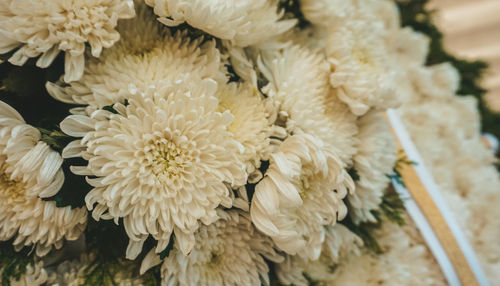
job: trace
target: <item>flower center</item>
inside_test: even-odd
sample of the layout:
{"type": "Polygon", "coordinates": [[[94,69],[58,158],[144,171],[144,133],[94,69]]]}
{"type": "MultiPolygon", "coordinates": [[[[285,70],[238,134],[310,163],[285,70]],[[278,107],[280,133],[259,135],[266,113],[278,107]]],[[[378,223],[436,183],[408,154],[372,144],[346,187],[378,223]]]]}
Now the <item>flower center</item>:
{"type": "Polygon", "coordinates": [[[299,178],[298,178],[300,186],[302,187],[298,188],[299,194],[302,199],[306,199],[307,195],[310,190],[312,186],[312,183],[316,180],[314,172],[313,172],[308,168],[304,168],[299,178]]]}
{"type": "Polygon", "coordinates": [[[353,55],[355,60],[363,69],[368,71],[376,69],[375,68],[375,64],[373,60],[368,56],[368,52],[363,48],[354,48],[352,52],[353,55]]]}
{"type": "Polygon", "coordinates": [[[15,181],[17,180],[12,180],[9,175],[5,172],[4,168],[3,167],[0,171],[1,172],[0,177],[0,185],[1,191],[5,194],[11,199],[15,201],[23,201],[25,196],[24,191],[25,184],[23,182],[15,181]]]}
{"type": "Polygon", "coordinates": [[[223,259],[223,254],[222,250],[218,250],[220,251],[212,251],[209,256],[208,258],[209,258],[206,264],[208,268],[209,267],[210,267],[214,269],[219,269],[223,259]]]}
{"type": "Polygon", "coordinates": [[[184,168],[184,164],[186,160],[185,155],[182,149],[178,148],[175,143],[163,138],[155,142],[150,154],[153,156],[153,173],[158,176],[165,176],[170,179],[174,179],[179,177],[184,168]]]}

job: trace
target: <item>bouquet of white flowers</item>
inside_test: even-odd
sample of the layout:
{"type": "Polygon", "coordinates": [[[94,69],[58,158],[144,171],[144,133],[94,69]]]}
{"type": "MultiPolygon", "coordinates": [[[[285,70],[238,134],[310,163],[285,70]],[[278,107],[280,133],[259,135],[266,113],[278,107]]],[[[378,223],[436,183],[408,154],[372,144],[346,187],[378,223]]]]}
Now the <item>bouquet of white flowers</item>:
{"type": "Polygon", "coordinates": [[[401,199],[388,183],[399,176],[395,165],[409,163],[397,156],[397,146],[383,112],[401,106],[400,111],[425,159],[459,215],[472,240],[489,275],[498,275],[500,225],[483,214],[478,224],[476,217],[482,203],[489,203],[493,212],[500,199],[498,174],[491,165],[493,154],[481,144],[474,101],[456,98],[459,77],[451,65],[425,66],[429,40],[422,34],[401,26],[397,5],[390,0],[144,0],[3,0],[0,4],[0,53],[5,61],[0,67],[3,87],[0,104],[0,241],[0,266],[2,285],[412,285],[416,280],[426,285],[440,285],[446,282],[414,225],[406,217],[401,199]],[[461,200],[456,188],[466,192],[461,200]]]}

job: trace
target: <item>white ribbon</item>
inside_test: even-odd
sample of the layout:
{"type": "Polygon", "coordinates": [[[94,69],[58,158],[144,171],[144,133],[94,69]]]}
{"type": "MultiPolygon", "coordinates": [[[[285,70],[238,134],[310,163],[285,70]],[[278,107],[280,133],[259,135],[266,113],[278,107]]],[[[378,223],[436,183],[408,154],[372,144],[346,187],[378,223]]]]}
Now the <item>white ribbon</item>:
{"type": "MultiPolygon", "coordinates": [[[[488,286],[489,282],[481,267],[475,254],[445,201],[442,196],[438,187],[429,171],[425,167],[422,159],[397,113],[395,110],[389,109],[387,113],[390,123],[404,150],[408,159],[415,163],[414,168],[420,180],[430,195],[450,229],[478,282],[482,286],[488,286]]],[[[412,198],[409,191],[405,187],[398,183],[393,181],[396,190],[403,199],[407,211],[417,226],[440,266],[444,274],[450,285],[461,285],[460,280],[450,260],[432,227],[420,208],[412,198]]]]}

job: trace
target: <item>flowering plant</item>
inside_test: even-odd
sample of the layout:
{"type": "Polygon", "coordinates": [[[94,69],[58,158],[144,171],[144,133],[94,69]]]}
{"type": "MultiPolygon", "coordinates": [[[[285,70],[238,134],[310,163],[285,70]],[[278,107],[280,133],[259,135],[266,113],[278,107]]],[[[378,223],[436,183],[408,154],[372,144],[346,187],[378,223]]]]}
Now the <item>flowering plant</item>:
{"type": "Polygon", "coordinates": [[[414,274],[425,278],[429,285],[443,283],[440,271],[425,268],[434,262],[413,226],[405,226],[401,200],[389,185],[397,159],[396,145],[382,112],[425,96],[453,96],[457,77],[449,66],[424,67],[429,38],[401,26],[396,4],[387,0],[315,1],[246,0],[242,1],[162,0],[41,0],[31,1],[9,0],[0,3],[0,52],[8,62],[1,65],[6,94],[0,103],[0,226],[2,283],[16,285],[307,285],[312,283],[375,282],[406,284],[414,274]],[[33,81],[18,81],[33,73],[33,81]],[[393,263],[403,265],[384,273],[393,263]]]}

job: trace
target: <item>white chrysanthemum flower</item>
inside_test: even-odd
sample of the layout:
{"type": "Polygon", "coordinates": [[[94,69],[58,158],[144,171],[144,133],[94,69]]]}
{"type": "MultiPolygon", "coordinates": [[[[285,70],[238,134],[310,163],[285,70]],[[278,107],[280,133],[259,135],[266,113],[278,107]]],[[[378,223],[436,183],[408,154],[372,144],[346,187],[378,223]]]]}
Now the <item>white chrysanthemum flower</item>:
{"type": "Polygon", "coordinates": [[[71,115],[61,123],[62,130],[69,135],[83,138],[69,144],[62,153],[66,157],[81,157],[90,162],[87,167],[73,170],[77,173],[97,177],[87,181],[95,188],[86,196],[87,208],[94,209],[93,218],[123,218],[124,225],[130,240],[127,257],[132,258],[137,256],[142,248],[142,244],[150,233],[158,242],[157,251],[165,250],[173,230],[184,254],[189,253],[195,243],[194,234],[200,223],[209,224],[217,219],[216,208],[220,205],[230,207],[232,202],[227,185],[244,185],[247,180],[243,164],[238,157],[243,148],[227,129],[234,117],[228,112],[218,113],[218,100],[213,96],[218,86],[213,80],[196,81],[190,80],[149,90],[145,93],[129,95],[128,105],[114,104],[115,113],[104,110],[98,110],[87,115],[71,115]]]}
{"type": "Polygon", "coordinates": [[[352,1],[348,0],[300,0],[300,6],[303,13],[306,19],[315,25],[326,28],[330,27],[340,22],[350,16],[354,13],[355,8],[352,1]]]}
{"type": "Polygon", "coordinates": [[[395,1],[391,0],[358,0],[357,6],[359,7],[361,16],[360,17],[367,20],[372,18],[383,23],[385,32],[389,34],[398,30],[401,28],[400,12],[395,1]]]}
{"type": "MultiPolygon", "coordinates": [[[[469,233],[468,239],[471,242],[484,270],[493,286],[500,278],[498,271],[500,264],[500,246],[496,243],[497,239],[500,235],[500,224],[499,220],[495,219],[500,214],[500,210],[496,207],[500,204],[500,198],[497,193],[500,188],[500,177],[498,171],[493,165],[488,164],[487,160],[481,161],[474,158],[462,158],[458,163],[453,171],[456,184],[456,188],[448,191],[461,194],[461,201],[466,203],[470,213],[470,220],[467,221],[465,227],[469,233]]],[[[466,147],[472,148],[481,153],[483,146],[476,144],[475,148],[471,145],[466,147]]]]}
{"type": "Polygon", "coordinates": [[[429,50],[430,40],[428,36],[420,32],[416,32],[409,27],[400,29],[390,35],[388,39],[388,49],[391,54],[396,55],[395,60],[397,60],[400,65],[407,68],[411,66],[424,66],[429,50]]]}
{"type": "Polygon", "coordinates": [[[364,114],[371,108],[378,108],[383,109],[397,106],[399,102],[395,89],[396,84],[393,73],[390,69],[384,35],[383,24],[378,21],[349,19],[331,29],[328,36],[328,43],[326,48],[328,59],[331,65],[332,71],[330,78],[330,84],[338,90],[338,95],[341,100],[348,104],[352,112],[359,116],[364,114]]]}
{"type": "Polygon", "coordinates": [[[412,67],[408,73],[418,96],[423,97],[438,97],[449,98],[453,97],[459,88],[460,76],[457,70],[449,63],[444,63],[426,67],[412,67]]]}
{"type": "Polygon", "coordinates": [[[270,82],[263,90],[275,104],[280,116],[280,121],[285,121],[286,128],[289,134],[307,133],[319,138],[330,148],[335,151],[344,162],[349,162],[355,151],[356,117],[350,113],[348,108],[338,100],[334,90],[328,85],[329,66],[322,55],[296,46],[290,48],[263,59],[258,67],[270,82]]]}
{"type": "Polygon", "coordinates": [[[216,94],[219,101],[219,105],[218,109],[221,113],[227,110],[234,116],[234,120],[226,129],[233,134],[235,140],[242,144],[244,148],[244,152],[240,155],[241,159],[246,165],[247,172],[251,173],[260,167],[260,160],[268,160],[271,151],[269,138],[271,130],[267,112],[263,102],[263,99],[259,91],[248,84],[244,84],[228,83],[230,84],[220,86],[216,94]]]}
{"type": "Polygon", "coordinates": [[[53,246],[60,248],[65,240],[74,240],[78,238],[85,227],[88,212],[83,208],[72,209],[71,207],[58,208],[55,201],[45,201],[41,198],[47,198],[55,195],[63,185],[64,179],[64,174],[61,167],[63,161],[60,155],[46,144],[40,140],[40,132],[35,128],[25,123],[20,114],[7,104],[0,101],[0,240],[4,241],[15,237],[14,246],[19,249],[25,246],[36,245],[36,253],[40,256],[47,254],[53,246]]]}
{"type": "Polygon", "coordinates": [[[219,212],[221,218],[212,224],[201,227],[195,234],[197,242],[191,253],[187,256],[177,249],[173,249],[162,265],[162,279],[164,285],[269,285],[268,268],[264,258],[276,262],[280,262],[284,259],[275,251],[272,240],[255,230],[246,214],[234,211],[219,212]]]}
{"type": "MultiPolygon", "coordinates": [[[[399,10],[396,4],[393,0],[301,0],[301,8],[307,20],[314,24],[312,30],[316,31],[321,30],[332,31],[344,29],[343,26],[348,26],[353,22],[361,22],[369,25],[373,25],[371,32],[377,34],[371,37],[378,38],[379,42],[373,44],[382,44],[385,42],[396,42],[394,44],[404,45],[404,43],[398,43],[399,38],[394,35],[398,35],[401,27],[399,10]]],[[[334,41],[339,41],[339,43],[332,42],[329,44],[342,45],[341,33],[334,41]]],[[[325,40],[314,40],[317,42],[322,42],[325,40]]],[[[390,56],[384,59],[387,60],[392,58],[390,56]]],[[[353,32],[358,34],[358,31],[353,32]]]]}
{"type": "Polygon", "coordinates": [[[253,86],[254,87],[258,87],[257,78],[256,65],[247,53],[247,49],[232,46],[225,43],[227,47],[226,46],[228,57],[228,62],[232,67],[236,74],[245,82],[253,86]]]}
{"type": "Polygon", "coordinates": [[[360,248],[363,244],[362,240],[344,226],[340,224],[326,227],[326,236],[321,255],[318,260],[312,260],[304,259],[299,256],[294,256],[286,255],[285,261],[276,265],[276,274],[282,284],[286,285],[307,286],[309,283],[304,275],[304,273],[310,277],[314,277],[316,280],[327,281],[331,277],[336,265],[348,257],[348,255],[360,255],[360,248]]]}
{"type": "Polygon", "coordinates": [[[348,195],[348,200],[351,207],[350,214],[355,222],[368,221],[377,221],[370,211],[378,209],[385,191],[389,183],[389,178],[386,176],[391,173],[396,160],[396,145],[388,123],[380,113],[374,112],[370,112],[359,119],[359,141],[358,150],[353,160],[354,162],[353,168],[357,171],[360,180],[356,182],[356,191],[348,195]]]}
{"type": "Polygon", "coordinates": [[[305,18],[316,26],[315,28],[330,28],[334,26],[341,25],[343,22],[355,19],[365,21],[374,21],[383,22],[385,31],[393,31],[400,27],[399,13],[396,4],[391,0],[300,0],[300,6],[305,18]]]}
{"type": "Polygon", "coordinates": [[[202,44],[203,39],[190,40],[185,33],[171,33],[154,20],[154,16],[146,5],[138,5],[138,16],[134,19],[121,22],[118,29],[122,37],[112,48],[106,49],[99,58],[88,58],[83,76],[79,81],[73,82],[66,86],[59,84],[47,83],[47,90],[55,98],[66,103],[91,105],[100,108],[122,101],[132,88],[144,93],[151,84],[157,86],[163,83],[167,84],[179,80],[183,80],[186,76],[204,78],[216,78],[219,72],[220,56],[213,40],[202,44]]]}
{"type": "Polygon", "coordinates": [[[356,145],[358,145],[358,139],[356,136],[358,132],[358,127],[356,123],[357,118],[350,110],[347,104],[341,101],[336,90],[330,89],[328,94],[325,98],[325,119],[322,126],[311,126],[311,130],[315,130],[314,133],[325,142],[328,142],[332,149],[339,155],[343,162],[350,163],[353,155],[356,151],[356,145]]]}
{"type": "Polygon", "coordinates": [[[84,54],[86,42],[91,46],[91,55],[98,58],[103,48],[110,48],[120,37],[115,28],[119,19],[132,18],[135,14],[132,0],[53,0],[49,1],[43,0],[4,0],[0,5],[0,53],[6,53],[14,49],[18,48],[9,60],[12,64],[22,65],[30,58],[41,55],[37,62],[37,66],[44,68],[51,64],[60,51],[65,51],[65,82],[78,80],[84,72],[84,54]]]}
{"type": "Polygon", "coordinates": [[[270,165],[263,179],[256,185],[251,207],[251,212],[252,221],[260,231],[270,236],[280,249],[292,255],[298,254],[303,257],[314,259],[318,258],[325,235],[324,225],[332,225],[346,216],[347,209],[342,200],[349,190],[354,190],[354,185],[351,178],[344,169],[344,165],[336,154],[325,148],[320,140],[309,135],[301,134],[288,137],[280,146],[279,150],[271,155],[270,165]]]}
{"type": "MultiPolygon", "coordinates": [[[[33,264],[26,265],[26,271],[19,279],[11,278],[8,285],[13,286],[39,286],[46,285],[54,281],[54,277],[49,277],[46,270],[44,269],[44,265],[42,261],[38,261],[33,264]]],[[[3,269],[0,269],[0,275],[3,271],[3,269]]]]}
{"type": "Polygon", "coordinates": [[[470,100],[477,101],[472,96],[468,97],[464,96],[460,97],[450,95],[448,98],[429,98],[423,96],[417,103],[413,102],[405,104],[400,109],[402,119],[406,127],[409,131],[413,141],[421,153],[427,168],[432,172],[440,172],[439,176],[434,174],[434,178],[440,178],[446,174],[450,174],[449,166],[455,166],[458,154],[476,157],[479,161],[488,162],[491,155],[490,151],[483,148],[477,148],[477,143],[481,144],[479,136],[479,123],[477,115],[471,111],[470,100]]]}
{"type": "Polygon", "coordinates": [[[426,35],[414,31],[410,28],[407,27],[402,29],[398,29],[390,33],[386,41],[387,48],[387,52],[393,56],[388,58],[387,62],[394,74],[393,80],[397,83],[395,87],[400,101],[405,102],[413,98],[418,97],[415,93],[418,92],[413,85],[412,79],[420,73],[426,60],[429,48],[429,39],[426,35]]]}
{"type": "Polygon", "coordinates": [[[203,0],[144,0],[147,4],[154,8],[154,12],[160,17],[158,20],[168,26],[176,26],[185,22],[192,26],[216,37],[225,40],[229,40],[238,46],[248,46],[262,42],[286,31],[295,25],[295,20],[281,20],[284,11],[278,12],[278,1],[274,0],[246,0],[242,1],[226,0],[207,1],[203,0]]]}

